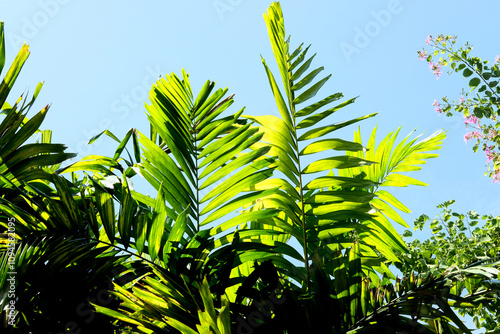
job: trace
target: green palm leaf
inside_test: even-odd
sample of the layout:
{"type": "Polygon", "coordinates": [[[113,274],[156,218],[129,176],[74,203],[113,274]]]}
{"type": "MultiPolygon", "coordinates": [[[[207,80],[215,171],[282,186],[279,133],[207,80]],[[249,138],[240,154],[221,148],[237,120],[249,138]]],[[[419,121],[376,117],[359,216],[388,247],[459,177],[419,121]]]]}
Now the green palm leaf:
{"type": "MultiPolygon", "coordinates": [[[[307,164],[303,155],[320,153],[324,154],[332,150],[342,151],[363,150],[362,145],[334,138],[325,138],[332,132],[375,115],[373,114],[327,125],[323,125],[331,115],[353,103],[355,99],[351,99],[336,105],[331,104],[343,97],[342,93],[336,93],[309,105],[297,107],[314,99],[331,76],[316,79],[324,67],[309,70],[314,57],[306,55],[310,47],[302,49],[302,45],[290,53],[289,39],[286,38],[283,16],[279,3],[273,3],[264,16],[273,52],[282,80],[281,88],[266,62],[262,60],[281,118],[273,116],[245,117],[261,125],[260,132],[264,134],[259,144],[254,146],[254,150],[266,144],[271,146],[267,156],[275,155],[279,157],[275,165],[276,170],[285,176],[273,182],[280,185],[280,190],[261,201],[263,207],[282,210],[286,216],[263,219],[259,221],[262,227],[282,232],[285,239],[291,235],[297,238],[303,249],[303,259],[306,275],[305,287],[308,283],[311,251],[307,247],[312,247],[322,240],[331,242],[336,226],[344,221],[346,217],[366,219],[371,208],[366,199],[348,194],[353,188],[371,188],[377,184],[368,180],[330,175],[317,177],[315,173],[329,171],[333,169],[347,169],[374,163],[367,159],[342,155],[331,155],[307,164]],[[336,195],[336,201],[320,202],[321,197],[313,197],[326,189],[333,191],[344,189],[336,195]],[[313,143],[305,142],[315,138],[321,139],[313,143]],[[287,223],[290,228],[277,228],[287,223]],[[318,233],[319,229],[330,232],[318,233]]],[[[338,225],[339,230],[346,232],[364,228],[359,224],[352,223],[347,231],[338,225]]],[[[270,180],[266,180],[263,184],[270,184],[270,180]]]]}
{"type": "MultiPolygon", "coordinates": [[[[403,187],[410,185],[426,185],[426,184],[406,175],[399,173],[420,170],[422,165],[426,163],[428,159],[437,157],[439,155],[432,152],[440,149],[446,133],[438,132],[418,142],[418,137],[410,140],[409,135],[396,145],[396,142],[400,129],[390,133],[377,145],[375,143],[376,127],[372,132],[366,145],[367,151],[349,152],[348,154],[357,158],[377,161],[381,163],[361,166],[351,169],[342,169],[338,174],[348,178],[361,174],[366,175],[365,179],[370,180],[377,183],[368,191],[376,196],[369,203],[378,211],[369,219],[362,223],[373,232],[364,234],[366,244],[362,245],[364,249],[374,244],[378,245],[378,249],[388,260],[399,262],[398,257],[394,255],[393,250],[404,252],[406,247],[401,238],[390,222],[395,222],[403,226],[408,227],[405,221],[395,209],[408,213],[410,210],[394,196],[386,190],[379,188],[392,186],[403,187]],[[385,248],[383,244],[391,246],[385,248]]],[[[362,146],[360,129],[355,132],[354,141],[362,146]]]]}
{"type": "MultiPolygon", "coordinates": [[[[50,144],[50,140],[35,144],[26,143],[35,133],[40,132],[39,128],[50,106],[44,108],[29,120],[26,116],[40,92],[42,84],[38,84],[31,100],[20,98],[11,106],[6,101],[11,90],[21,70],[29,55],[28,45],[23,45],[0,84],[0,102],[1,114],[5,116],[0,124],[0,171],[1,175],[0,182],[2,193],[8,192],[12,187],[42,179],[50,181],[52,177],[44,168],[57,165],[76,155],[63,152],[67,148],[60,144],[50,144]]],[[[5,48],[3,22],[0,22],[0,73],[5,65],[5,48]]],[[[46,138],[49,134],[42,131],[42,138],[46,138]]]]}
{"type": "MultiPolygon", "coordinates": [[[[168,75],[154,84],[150,94],[151,105],[147,105],[148,117],[154,130],[149,138],[139,132],[139,141],[143,148],[143,160],[139,165],[141,173],[158,191],[160,183],[164,183],[165,198],[177,215],[188,208],[188,224],[192,229],[191,234],[196,233],[202,227],[229,214],[239,207],[248,205],[262,194],[258,191],[246,193],[257,184],[265,180],[272,174],[271,159],[260,159],[269,151],[270,147],[261,147],[257,150],[250,152],[250,147],[257,144],[263,135],[256,129],[239,118],[243,110],[231,115],[222,117],[222,113],[233,103],[233,95],[225,97],[227,89],[216,89],[213,82],[207,81],[197,96],[193,97],[188,75],[183,71],[181,78],[174,74],[168,75]]],[[[227,226],[217,229],[222,233],[227,226]]]]}

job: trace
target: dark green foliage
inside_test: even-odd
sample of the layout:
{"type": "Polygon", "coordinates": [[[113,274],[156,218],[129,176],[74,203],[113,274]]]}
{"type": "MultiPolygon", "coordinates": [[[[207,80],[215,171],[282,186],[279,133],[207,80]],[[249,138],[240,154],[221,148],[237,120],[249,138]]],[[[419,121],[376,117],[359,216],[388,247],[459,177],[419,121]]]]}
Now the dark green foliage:
{"type": "MultiPolygon", "coordinates": [[[[425,215],[421,215],[414,223],[415,230],[424,230],[428,222],[432,235],[429,239],[422,241],[416,239],[408,243],[408,253],[401,254],[404,260],[398,267],[405,276],[414,273],[424,276],[438,276],[453,271],[467,273],[470,269],[480,265],[497,268],[500,260],[500,217],[494,217],[490,215],[480,215],[472,210],[464,214],[455,212],[450,208],[454,201],[447,201],[437,207],[443,210],[435,219],[431,219],[425,215]]],[[[479,277],[485,273],[475,269],[470,272],[477,276],[465,278],[462,283],[457,285],[456,292],[464,296],[476,295],[480,306],[474,308],[455,305],[461,315],[467,314],[473,317],[476,326],[491,330],[499,330],[500,316],[498,298],[499,281],[494,269],[482,269],[492,272],[491,280],[485,281],[479,277]]]]}

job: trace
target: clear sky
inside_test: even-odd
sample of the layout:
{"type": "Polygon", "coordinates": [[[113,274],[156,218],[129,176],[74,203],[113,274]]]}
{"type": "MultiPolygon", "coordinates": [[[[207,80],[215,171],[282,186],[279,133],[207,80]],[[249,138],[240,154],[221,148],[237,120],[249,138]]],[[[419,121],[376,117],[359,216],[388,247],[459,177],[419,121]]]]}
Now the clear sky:
{"type": "MultiPolygon", "coordinates": [[[[91,146],[84,145],[90,137],[107,128],[122,137],[131,126],[147,133],[148,129],[143,105],[149,89],[158,76],[187,69],[196,91],[207,78],[236,94],[234,110],[245,105],[247,114],[278,114],[259,55],[273,63],[272,54],[262,16],[270,2],[262,0],[107,1],[45,0],[0,0],[0,20],[5,22],[8,65],[24,41],[30,45],[31,54],[10,100],[28,90],[33,91],[38,81],[46,81],[38,100],[37,110],[50,102],[52,106],[43,127],[53,130],[53,141],[65,143],[81,157],[90,154],[112,155],[115,144],[109,139],[104,139],[91,146]]],[[[412,130],[429,135],[442,128],[449,133],[439,158],[429,162],[415,177],[427,183],[428,187],[413,187],[390,190],[413,211],[404,217],[412,227],[414,218],[423,213],[434,216],[437,204],[450,199],[458,200],[453,209],[460,211],[476,210],[480,213],[500,214],[500,186],[483,175],[485,160],[484,153],[475,153],[463,141],[465,130],[461,120],[439,117],[432,106],[433,101],[446,95],[458,100],[460,89],[468,83],[456,75],[444,75],[437,81],[425,63],[418,61],[416,52],[424,47],[427,35],[449,34],[459,36],[458,45],[470,41],[475,47],[473,54],[491,61],[500,53],[500,36],[497,31],[500,2],[491,0],[478,4],[468,1],[421,1],[399,0],[367,1],[282,1],[287,33],[292,35],[292,46],[312,44],[311,51],[317,53],[314,65],[325,66],[325,72],[334,74],[322,91],[323,95],[340,91],[348,98],[360,95],[359,99],[336,117],[338,121],[379,111],[378,117],[359,123],[365,136],[378,124],[379,138],[403,125],[401,138],[412,130]]],[[[354,128],[350,127],[343,133],[344,139],[352,139],[354,128]]]]}

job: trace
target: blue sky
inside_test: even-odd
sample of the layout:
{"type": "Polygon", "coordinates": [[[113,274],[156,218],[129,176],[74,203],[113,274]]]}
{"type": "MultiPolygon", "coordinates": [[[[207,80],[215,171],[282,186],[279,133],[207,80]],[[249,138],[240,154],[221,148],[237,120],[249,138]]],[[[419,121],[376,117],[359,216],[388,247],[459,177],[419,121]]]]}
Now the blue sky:
{"type": "MultiPolygon", "coordinates": [[[[39,0],[35,1],[2,0],[0,4],[0,18],[5,24],[8,62],[12,60],[23,42],[27,42],[32,52],[10,99],[28,90],[32,91],[40,80],[46,82],[39,96],[37,110],[50,102],[52,106],[43,127],[53,130],[53,141],[65,143],[82,157],[88,154],[111,155],[115,146],[110,140],[104,139],[91,146],[84,145],[90,137],[105,129],[110,129],[121,138],[131,126],[147,133],[148,129],[143,107],[149,88],[159,75],[186,70],[196,91],[207,78],[236,94],[234,109],[246,106],[246,114],[278,114],[259,55],[273,64],[272,54],[262,16],[270,2],[261,0],[115,1],[39,0]]],[[[375,112],[380,115],[359,124],[366,137],[377,124],[379,139],[402,125],[401,138],[412,130],[429,135],[441,128],[449,133],[439,158],[429,162],[415,177],[427,183],[429,187],[413,187],[390,190],[413,211],[404,217],[411,226],[414,219],[423,212],[433,217],[437,211],[436,205],[446,200],[456,199],[455,211],[475,210],[481,213],[500,214],[499,186],[483,175],[485,160],[483,153],[474,154],[463,140],[465,130],[461,119],[444,118],[435,113],[431,103],[445,96],[458,99],[461,88],[467,83],[457,75],[434,78],[424,61],[419,63],[416,52],[424,47],[427,35],[447,34],[459,36],[458,45],[469,41],[475,46],[473,54],[491,61],[500,53],[500,36],[495,32],[500,4],[496,1],[483,1],[480,7],[464,1],[421,1],[399,0],[369,1],[313,1],[282,1],[287,33],[292,35],[292,46],[312,44],[311,51],[317,53],[314,65],[325,66],[325,72],[334,74],[320,96],[340,91],[348,98],[360,95],[359,99],[337,116],[339,121],[375,112]]],[[[353,127],[342,133],[344,139],[352,139],[353,127]]]]}

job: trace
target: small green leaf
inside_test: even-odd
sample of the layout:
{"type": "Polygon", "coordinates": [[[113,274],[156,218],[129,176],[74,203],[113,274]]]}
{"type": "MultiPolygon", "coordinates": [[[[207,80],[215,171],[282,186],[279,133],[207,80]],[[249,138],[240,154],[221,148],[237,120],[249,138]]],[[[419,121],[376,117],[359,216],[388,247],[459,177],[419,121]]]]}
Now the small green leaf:
{"type": "Polygon", "coordinates": [[[272,73],[265,63],[264,59],[262,59],[263,64],[267,74],[269,83],[273,92],[278,108],[283,120],[291,132],[293,130],[293,124],[291,116],[287,106],[278,86],[272,73]]]}
{"type": "MultiPolygon", "coordinates": [[[[291,65],[289,68],[290,73],[291,72],[304,60],[307,53],[311,45],[309,45],[291,65]]],[[[296,57],[292,54],[289,59],[289,62],[291,62],[293,58],[295,58],[296,57]]],[[[294,51],[294,53],[301,49],[301,47],[300,47],[294,51]]]]}
{"type": "Polygon", "coordinates": [[[338,100],[343,97],[343,93],[335,93],[318,102],[315,103],[297,112],[296,112],[295,116],[298,117],[307,116],[309,115],[320,108],[334,101],[338,100]]]}
{"type": "Polygon", "coordinates": [[[148,213],[142,208],[139,213],[134,217],[134,222],[133,227],[135,231],[135,247],[140,254],[143,252],[144,246],[147,239],[148,221],[148,213]]]}
{"type": "Polygon", "coordinates": [[[134,130],[135,129],[130,129],[126,134],[122,141],[120,143],[115,152],[115,154],[113,158],[114,160],[118,160],[130,138],[131,137],[134,130]]]}
{"type": "Polygon", "coordinates": [[[474,78],[469,81],[469,86],[474,89],[476,87],[480,84],[480,79],[478,78],[474,78]]]}
{"type": "Polygon", "coordinates": [[[403,234],[403,237],[412,237],[413,235],[413,233],[409,230],[405,230],[403,234]]]}
{"type": "Polygon", "coordinates": [[[386,186],[405,187],[411,185],[427,186],[427,184],[425,183],[405,175],[393,173],[387,176],[382,184],[382,186],[386,186]]]}
{"type": "Polygon", "coordinates": [[[155,205],[154,212],[154,216],[149,237],[148,246],[149,250],[149,254],[153,261],[159,257],[159,251],[162,244],[162,238],[165,231],[165,224],[167,220],[167,215],[165,201],[164,190],[163,184],[161,184],[158,193],[157,199],[155,205]]]}
{"type": "Polygon", "coordinates": [[[365,119],[373,117],[378,113],[374,113],[364,116],[360,117],[346,121],[318,128],[312,129],[301,135],[298,140],[300,141],[317,138],[337,130],[365,119]]]}
{"type": "Polygon", "coordinates": [[[365,148],[361,144],[340,139],[326,139],[324,140],[320,140],[306,146],[299,154],[304,155],[312,154],[332,149],[332,150],[345,151],[361,151],[365,148]]]}
{"type": "Polygon", "coordinates": [[[331,76],[332,75],[328,75],[328,76],[322,79],[316,83],[315,84],[300,95],[294,99],[293,103],[295,104],[299,104],[304,102],[315,96],[317,93],[326,82],[327,81],[328,81],[331,76]]]}
{"type": "Polygon", "coordinates": [[[348,100],[334,107],[322,112],[321,113],[310,116],[299,123],[296,128],[299,129],[307,128],[316,124],[333,113],[352,103],[357,99],[355,98],[348,100]]]}
{"type": "MultiPolygon", "coordinates": [[[[472,72],[469,68],[465,68],[467,69],[464,69],[463,74],[464,77],[468,77],[472,75],[473,74],[473,70],[472,72]]],[[[462,68],[466,66],[463,64],[462,63],[459,67],[459,71],[461,66],[462,68]]]]}
{"type": "Polygon", "coordinates": [[[97,206],[100,216],[102,224],[104,227],[108,239],[112,242],[114,241],[115,233],[115,226],[114,205],[112,196],[103,190],[101,190],[99,186],[95,188],[97,206]]]}
{"type": "Polygon", "coordinates": [[[483,113],[481,109],[482,108],[476,107],[475,107],[473,111],[474,115],[479,118],[482,118],[483,117],[483,113]]]}
{"type": "Polygon", "coordinates": [[[375,193],[380,199],[392,205],[398,209],[406,213],[412,212],[409,209],[398,200],[390,193],[384,190],[379,190],[375,193]]]}
{"type": "Polygon", "coordinates": [[[137,206],[137,202],[132,198],[126,178],[122,182],[122,196],[119,214],[118,221],[118,228],[120,235],[121,239],[126,249],[128,246],[131,235],[131,225],[137,206]]]}
{"type": "Polygon", "coordinates": [[[186,218],[189,206],[184,211],[179,214],[174,224],[171,229],[166,243],[163,251],[165,264],[168,268],[168,258],[173,248],[177,243],[181,242],[182,238],[184,234],[187,230],[187,220],[186,218]]]}
{"type": "Polygon", "coordinates": [[[309,58],[298,70],[293,73],[291,78],[289,79],[293,81],[294,81],[300,78],[301,75],[305,72],[306,72],[310,65],[311,65],[312,61],[316,55],[315,53],[314,55],[309,58]]]}
{"type": "Polygon", "coordinates": [[[117,142],[120,143],[120,141],[113,133],[108,130],[105,130],[100,133],[96,135],[89,139],[89,140],[87,143],[87,145],[91,144],[97,140],[100,136],[104,134],[109,136],[109,137],[113,139],[117,142]]]}
{"type": "Polygon", "coordinates": [[[351,188],[349,187],[358,188],[367,188],[378,185],[378,183],[369,180],[349,178],[350,177],[323,176],[325,177],[319,177],[313,180],[307,184],[304,188],[306,190],[321,189],[329,187],[340,187],[351,188]]]}
{"type": "Polygon", "coordinates": [[[335,157],[332,157],[315,161],[308,165],[302,172],[306,174],[310,173],[314,173],[334,169],[339,169],[357,167],[374,164],[374,162],[352,156],[339,156],[335,157]]]}
{"type": "Polygon", "coordinates": [[[291,88],[293,91],[297,91],[301,89],[308,84],[323,70],[324,70],[324,67],[320,67],[310,73],[305,77],[297,83],[292,86],[291,88]]]}

